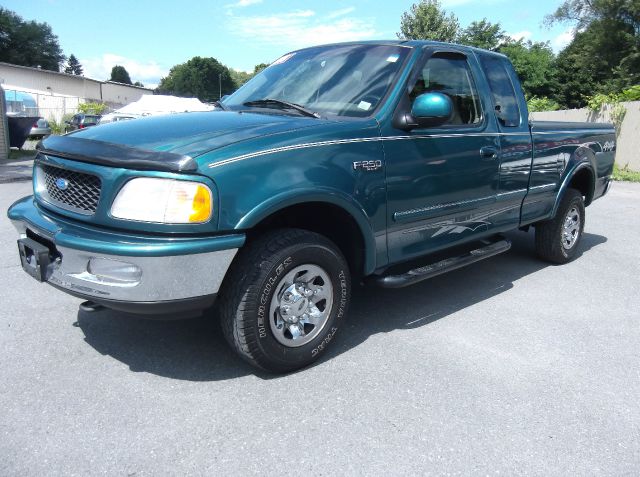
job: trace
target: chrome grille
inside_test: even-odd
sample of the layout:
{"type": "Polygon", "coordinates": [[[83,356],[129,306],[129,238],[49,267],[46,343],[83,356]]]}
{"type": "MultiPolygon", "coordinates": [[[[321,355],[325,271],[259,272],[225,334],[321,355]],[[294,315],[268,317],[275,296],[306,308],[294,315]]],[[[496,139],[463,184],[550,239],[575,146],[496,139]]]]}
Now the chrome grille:
{"type": "Polygon", "coordinates": [[[62,208],[80,213],[89,214],[95,213],[100,198],[101,186],[101,182],[100,178],[94,175],[88,174],[44,164],[39,164],[38,167],[41,173],[38,178],[39,188],[45,200],[62,208]]]}

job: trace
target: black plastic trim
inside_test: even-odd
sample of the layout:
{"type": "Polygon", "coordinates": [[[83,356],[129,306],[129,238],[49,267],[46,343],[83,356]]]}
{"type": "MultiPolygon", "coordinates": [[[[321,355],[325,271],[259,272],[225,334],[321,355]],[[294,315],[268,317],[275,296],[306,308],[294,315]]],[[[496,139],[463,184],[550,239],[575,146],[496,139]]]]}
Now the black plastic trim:
{"type": "Polygon", "coordinates": [[[50,282],[46,282],[50,285],[57,289],[75,297],[86,300],[113,310],[134,314],[142,315],[146,318],[172,319],[191,318],[195,316],[200,312],[212,306],[216,300],[217,294],[182,299],[178,300],[137,302],[123,301],[100,298],[70,290],[59,286],[50,282]]]}
{"type": "Polygon", "coordinates": [[[375,280],[378,285],[385,288],[402,288],[431,278],[447,272],[452,271],[507,251],[511,248],[511,243],[507,238],[493,242],[488,242],[484,246],[471,251],[465,254],[441,260],[437,262],[411,270],[399,275],[389,275],[380,277],[375,280]]]}
{"type": "Polygon", "coordinates": [[[131,169],[176,172],[192,172],[197,170],[197,163],[192,157],[163,151],[151,151],[114,143],[80,138],[70,135],[65,136],[50,136],[36,145],[36,149],[42,153],[63,158],[77,160],[83,162],[116,167],[123,167],[131,169]]]}

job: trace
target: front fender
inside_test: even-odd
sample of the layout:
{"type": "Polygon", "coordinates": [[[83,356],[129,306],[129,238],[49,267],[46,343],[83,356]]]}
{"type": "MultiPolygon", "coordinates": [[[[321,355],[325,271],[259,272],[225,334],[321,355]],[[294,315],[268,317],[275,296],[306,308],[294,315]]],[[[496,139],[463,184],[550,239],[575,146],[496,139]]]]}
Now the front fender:
{"type": "Polygon", "coordinates": [[[255,226],[272,215],[288,207],[308,203],[324,203],[340,207],[354,219],[362,235],[365,248],[365,274],[373,273],[376,266],[376,248],[374,232],[364,209],[350,196],[338,190],[325,187],[310,189],[296,189],[275,195],[255,207],[243,216],[234,227],[237,230],[246,230],[255,226]]]}

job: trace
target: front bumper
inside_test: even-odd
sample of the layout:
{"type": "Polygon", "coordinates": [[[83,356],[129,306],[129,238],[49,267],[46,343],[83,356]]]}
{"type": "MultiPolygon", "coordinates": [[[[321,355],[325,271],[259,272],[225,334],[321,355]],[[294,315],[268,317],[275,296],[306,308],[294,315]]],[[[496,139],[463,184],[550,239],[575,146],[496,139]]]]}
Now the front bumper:
{"type": "Polygon", "coordinates": [[[11,206],[7,214],[22,238],[29,238],[47,246],[50,252],[50,260],[42,274],[44,281],[68,293],[118,310],[148,314],[163,314],[204,309],[212,304],[238,248],[243,245],[245,238],[242,234],[208,237],[177,237],[137,235],[86,226],[46,211],[36,204],[32,197],[25,197],[11,206]],[[105,274],[95,270],[102,267],[113,271],[105,274]]]}

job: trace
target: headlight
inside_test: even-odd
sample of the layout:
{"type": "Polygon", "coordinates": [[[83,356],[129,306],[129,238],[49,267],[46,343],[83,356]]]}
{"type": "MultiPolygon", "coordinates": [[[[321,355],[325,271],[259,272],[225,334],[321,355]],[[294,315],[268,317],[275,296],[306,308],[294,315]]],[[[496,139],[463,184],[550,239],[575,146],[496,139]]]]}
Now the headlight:
{"type": "Polygon", "coordinates": [[[111,211],[112,216],[117,218],[137,221],[167,223],[200,223],[208,221],[212,214],[212,192],[205,184],[189,181],[152,178],[135,178],[126,183],[117,196],[112,206],[111,211]]]}

